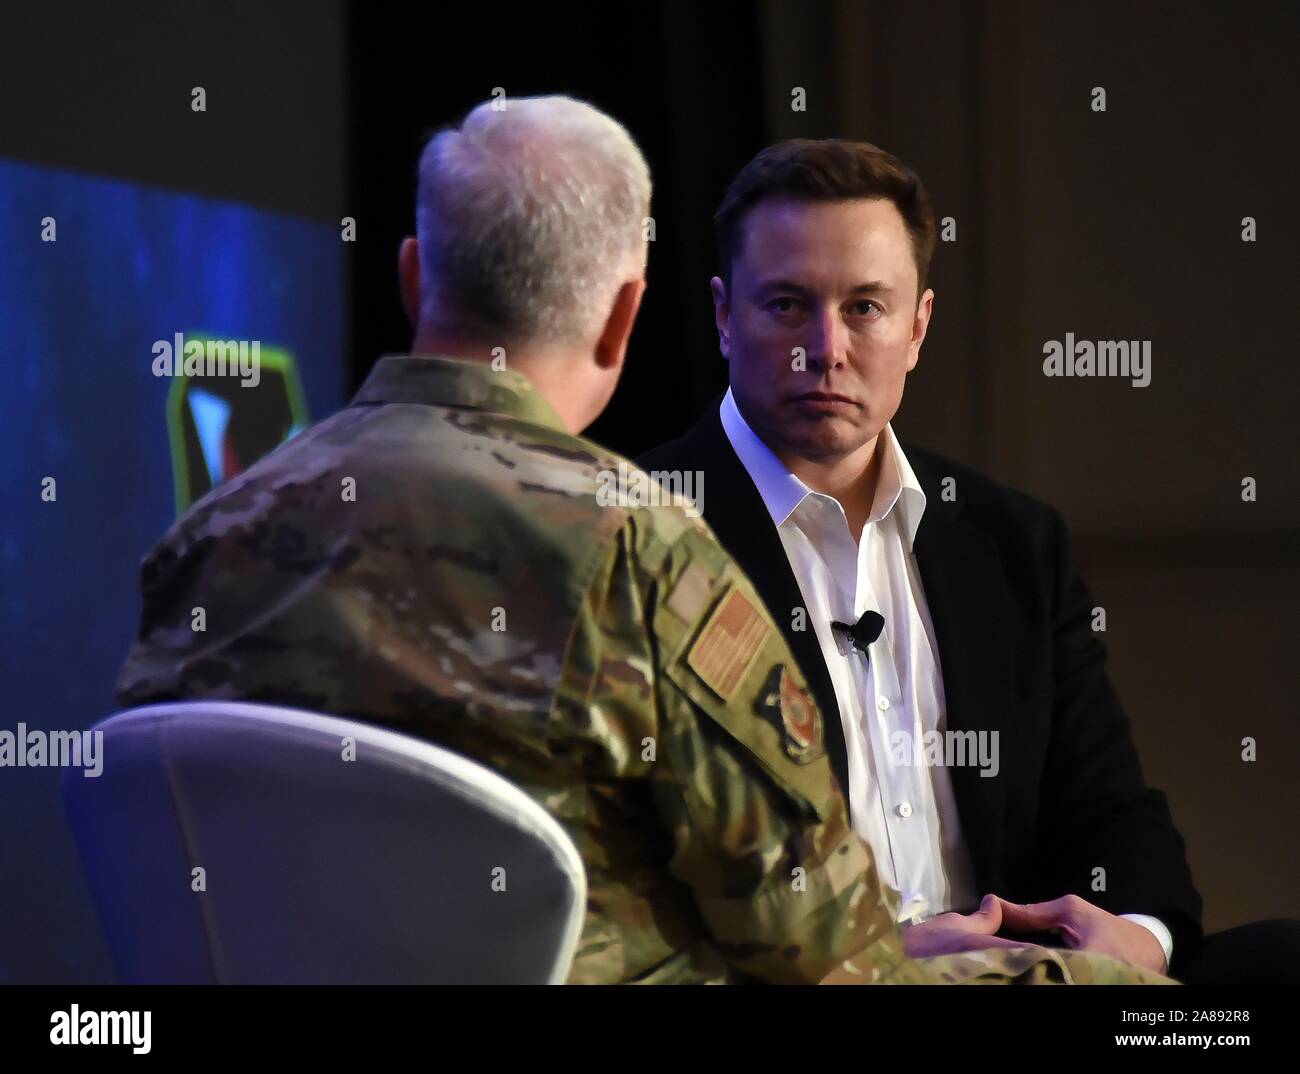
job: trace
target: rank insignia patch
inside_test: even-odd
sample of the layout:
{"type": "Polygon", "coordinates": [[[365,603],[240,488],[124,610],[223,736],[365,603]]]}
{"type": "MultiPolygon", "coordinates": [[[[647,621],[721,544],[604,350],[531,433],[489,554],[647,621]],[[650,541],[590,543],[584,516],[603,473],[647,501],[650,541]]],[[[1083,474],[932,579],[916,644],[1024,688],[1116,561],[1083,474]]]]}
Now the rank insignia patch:
{"type": "Polygon", "coordinates": [[[806,690],[799,686],[782,663],[774,666],[766,681],[755,707],[783,733],[783,744],[788,755],[798,763],[809,763],[822,755],[823,738],[821,720],[814,702],[806,690]]]}

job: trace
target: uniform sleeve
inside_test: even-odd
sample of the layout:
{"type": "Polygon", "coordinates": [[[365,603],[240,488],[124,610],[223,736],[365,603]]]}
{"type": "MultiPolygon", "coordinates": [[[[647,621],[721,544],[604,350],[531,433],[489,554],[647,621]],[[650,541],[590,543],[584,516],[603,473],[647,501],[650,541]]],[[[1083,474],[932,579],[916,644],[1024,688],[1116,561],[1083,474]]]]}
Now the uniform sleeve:
{"type": "Polygon", "coordinates": [[[748,581],[701,522],[685,529],[661,556],[633,539],[633,571],[653,676],[658,736],[657,760],[651,773],[657,810],[672,838],[671,872],[688,886],[720,956],[742,973],[770,982],[815,983],[850,955],[869,978],[883,979],[905,961],[889,895],[880,883],[869,848],[851,829],[824,748],[822,719],[783,638],[748,581]]]}

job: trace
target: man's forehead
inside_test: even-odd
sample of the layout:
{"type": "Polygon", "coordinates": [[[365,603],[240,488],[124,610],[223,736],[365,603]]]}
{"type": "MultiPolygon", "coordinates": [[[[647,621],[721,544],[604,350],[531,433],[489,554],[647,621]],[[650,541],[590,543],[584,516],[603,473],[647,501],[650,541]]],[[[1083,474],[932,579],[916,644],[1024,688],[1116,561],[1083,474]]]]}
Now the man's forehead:
{"type": "Polygon", "coordinates": [[[888,199],[860,199],[829,201],[770,199],[756,205],[745,220],[739,260],[750,277],[761,280],[780,277],[793,270],[817,271],[833,267],[858,271],[870,279],[901,284],[911,262],[910,240],[898,208],[888,199]]]}

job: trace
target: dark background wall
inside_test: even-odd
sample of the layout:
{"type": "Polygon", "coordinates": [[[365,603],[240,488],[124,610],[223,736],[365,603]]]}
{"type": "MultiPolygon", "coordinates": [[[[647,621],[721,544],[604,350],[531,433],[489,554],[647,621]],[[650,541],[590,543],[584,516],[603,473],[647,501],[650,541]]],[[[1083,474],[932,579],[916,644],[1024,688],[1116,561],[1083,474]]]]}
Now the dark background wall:
{"type": "MultiPolygon", "coordinates": [[[[502,86],[512,96],[560,91],[589,100],[622,121],[645,150],[656,186],[649,287],[621,389],[591,435],[631,455],[684,429],[724,384],[706,283],[714,269],[709,221],[728,179],[764,143],[793,135],[871,139],[909,161],[925,180],[938,214],[957,219],[957,241],[940,245],[934,268],[935,320],[896,421],[901,433],[1059,505],[1075,530],[1079,557],[1107,614],[1113,675],[1130,714],[1149,779],[1166,790],[1185,838],[1211,930],[1266,916],[1300,916],[1294,606],[1300,593],[1300,515],[1295,460],[1296,357],[1290,316],[1296,242],[1297,8],[1283,3],[803,2],[761,3],[440,7],[364,4],[10,5],[0,43],[0,154],[230,199],[327,222],[355,216],[359,240],[349,247],[351,385],[357,385],[376,356],[410,344],[394,281],[397,242],[412,231],[415,161],[426,136],[502,86]],[[1153,340],[1152,385],[1042,377],[1042,344],[1069,331],[1081,338],[1153,340]],[[176,90],[198,84],[220,103],[197,129],[176,90]],[[1258,219],[1258,242],[1240,242],[1241,217],[1258,219]],[[1257,478],[1259,502],[1241,502],[1240,479],[1257,478]],[[1244,735],[1258,738],[1259,761],[1239,760],[1244,735]],[[1090,110],[1092,87],[1107,89],[1107,112],[1090,110]],[[792,88],[807,89],[807,112],[790,111],[792,88]]],[[[0,774],[31,820],[0,838],[0,948],[7,981],[110,980],[113,974],[59,811],[54,782],[0,774]]],[[[22,638],[3,638],[4,660],[21,660],[22,638]]]]}

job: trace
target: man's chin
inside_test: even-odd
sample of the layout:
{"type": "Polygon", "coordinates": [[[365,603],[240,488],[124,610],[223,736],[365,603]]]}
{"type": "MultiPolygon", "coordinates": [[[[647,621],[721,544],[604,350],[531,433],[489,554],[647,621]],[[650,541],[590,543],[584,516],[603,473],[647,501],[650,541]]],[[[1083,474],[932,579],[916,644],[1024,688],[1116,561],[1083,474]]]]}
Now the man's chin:
{"type": "Polygon", "coordinates": [[[779,455],[791,454],[813,461],[828,461],[851,454],[871,439],[861,427],[835,415],[815,417],[802,413],[785,410],[750,424],[762,440],[779,455]]]}
{"type": "Polygon", "coordinates": [[[823,462],[833,461],[850,455],[861,448],[870,438],[865,439],[859,434],[851,435],[839,434],[831,430],[822,430],[812,435],[787,437],[784,445],[786,450],[810,461],[823,462]]]}

